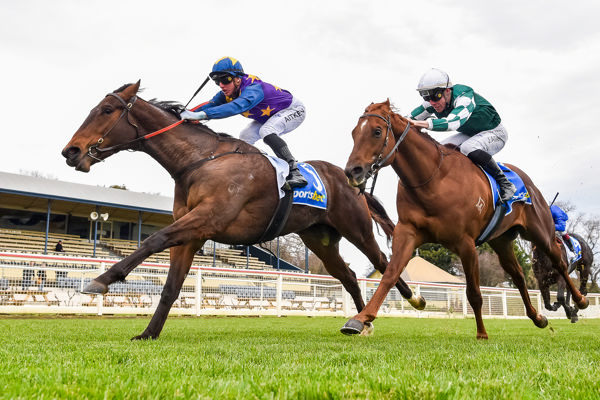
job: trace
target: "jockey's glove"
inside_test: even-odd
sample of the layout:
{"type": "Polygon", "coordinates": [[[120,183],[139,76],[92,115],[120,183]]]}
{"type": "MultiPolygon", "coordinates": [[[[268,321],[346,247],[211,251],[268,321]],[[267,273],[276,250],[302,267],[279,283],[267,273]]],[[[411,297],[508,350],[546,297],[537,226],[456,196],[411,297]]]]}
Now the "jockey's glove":
{"type": "Polygon", "coordinates": [[[201,120],[205,120],[207,119],[207,115],[204,111],[194,112],[186,110],[184,110],[180,115],[181,119],[186,120],[194,120],[192,121],[201,120]]]}

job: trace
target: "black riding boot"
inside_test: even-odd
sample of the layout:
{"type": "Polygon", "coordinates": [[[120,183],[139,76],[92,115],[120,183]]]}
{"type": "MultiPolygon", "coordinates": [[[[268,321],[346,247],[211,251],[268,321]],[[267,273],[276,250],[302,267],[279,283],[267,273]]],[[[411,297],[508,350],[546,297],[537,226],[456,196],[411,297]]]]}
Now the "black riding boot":
{"type": "Polygon", "coordinates": [[[468,154],[468,158],[472,160],[476,164],[480,166],[495,179],[498,184],[500,192],[500,198],[501,202],[505,203],[513,197],[516,191],[516,187],[508,179],[489,153],[482,150],[475,150],[468,154]]]}
{"type": "Polygon", "coordinates": [[[570,238],[570,235],[566,234],[565,234],[561,237],[563,237],[563,241],[572,253],[576,252],[575,251],[572,242],[570,238]]]}
{"type": "Polygon", "coordinates": [[[285,141],[275,134],[266,135],[263,140],[273,151],[277,157],[284,160],[289,164],[290,172],[286,179],[286,183],[292,188],[297,188],[306,186],[308,182],[305,179],[300,172],[297,166],[296,161],[289,150],[285,141]]]}

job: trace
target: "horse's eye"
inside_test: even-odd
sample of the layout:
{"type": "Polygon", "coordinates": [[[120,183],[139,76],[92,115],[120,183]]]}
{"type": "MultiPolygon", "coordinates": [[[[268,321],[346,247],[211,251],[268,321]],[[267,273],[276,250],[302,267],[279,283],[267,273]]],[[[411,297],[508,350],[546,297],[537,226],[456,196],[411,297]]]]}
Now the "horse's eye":
{"type": "Polygon", "coordinates": [[[377,127],[374,132],[374,136],[377,138],[381,137],[382,135],[382,129],[379,127],[377,127]]]}
{"type": "Polygon", "coordinates": [[[107,115],[112,113],[113,112],[113,108],[111,107],[104,107],[101,109],[101,113],[103,114],[107,114],[107,115]]]}

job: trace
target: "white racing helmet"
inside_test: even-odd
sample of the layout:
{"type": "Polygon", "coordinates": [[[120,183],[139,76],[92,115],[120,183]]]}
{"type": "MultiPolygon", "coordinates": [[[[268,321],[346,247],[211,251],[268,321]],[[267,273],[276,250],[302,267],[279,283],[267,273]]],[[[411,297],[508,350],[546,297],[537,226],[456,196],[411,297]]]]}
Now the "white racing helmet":
{"type": "Polygon", "coordinates": [[[432,100],[430,99],[436,100],[440,98],[444,90],[453,86],[447,73],[436,68],[432,68],[424,73],[420,79],[418,85],[417,90],[422,97],[427,101],[432,100]]]}

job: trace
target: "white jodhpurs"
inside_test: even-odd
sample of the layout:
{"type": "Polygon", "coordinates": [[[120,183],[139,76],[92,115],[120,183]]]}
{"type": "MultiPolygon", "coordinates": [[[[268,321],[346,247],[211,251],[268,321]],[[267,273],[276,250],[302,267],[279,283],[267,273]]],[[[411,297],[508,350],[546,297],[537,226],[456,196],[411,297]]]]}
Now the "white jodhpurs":
{"type": "Polygon", "coordinates": [[[271,116],[263,125],[256,121],[252,122],[240,132],[240,139],[252,145],[259,140],[273,133],[279,137],[295,129],[304,121],[306,113],[305,108],[302,102],[294,97],[289,107],[271,116]]]}
{"type": "Polygon", "coordinates": [[[452,144],[459,147],[461,152],[466,155],[477,149],[484,151],[492,156],[500,151],[504,146],[508,138],[507,132],[503,125],[499,124],[497,127],[490,130],[480,132],[473,136],[470,136],[462,133],[458,133],[447,138],[440,143],[445,144],[452,144]]]}

